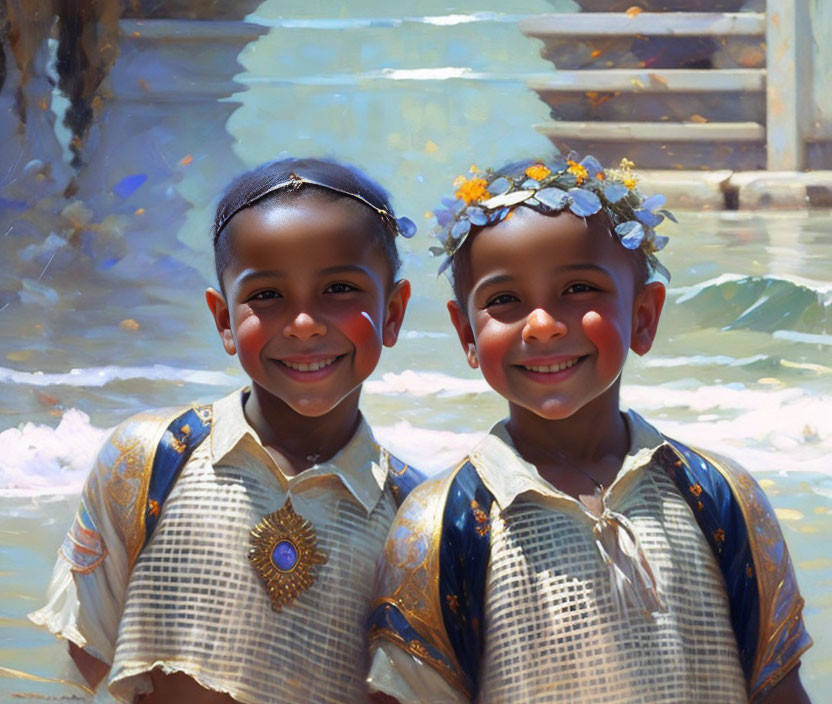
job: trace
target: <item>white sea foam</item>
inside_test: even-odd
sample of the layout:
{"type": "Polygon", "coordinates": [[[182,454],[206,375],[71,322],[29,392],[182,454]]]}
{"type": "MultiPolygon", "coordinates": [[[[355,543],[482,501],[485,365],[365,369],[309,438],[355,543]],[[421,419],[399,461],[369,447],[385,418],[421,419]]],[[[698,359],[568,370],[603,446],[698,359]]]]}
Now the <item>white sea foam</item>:
{"type": "Polygon", "coordinates": [[[818,334],[806,333],[789,330],[777,330],[772,333],[772,337],[798,343],[815,344],[828,346],[832,346],[832,335],[826,334],[818,334]]]}
{"type": "Polygon", "coordinates": [[[433,474],[458,462],[486,434],[486,430],[480,433],[458,433],[450,431],[433,430],[413,426],[405,421],[401,421],[392,426],[374,426],[373,431],[380,443],[396,456],[406,461],[428,474],[433,474]]]}
{"type": "Polygon", "coordinates": [[[423,331],[411,330],[405,330],[400,335],[400,339],[421,339],[425,338],[434,339],[441,339],[449,337],[449,334],[444,332],[423,331]]]}
{"type": "Polygon", "coordinates": [[[110,365],[102,367],[78,368],[62,373],[28,372],[0,367],[0,383],[11,383],[44,387],[51,386],[102,387],[109,383],[119,380],[141,379],[165,381],[224,387],[239,385],[242,379],[223,372],[181,368],[158,365],[130,367],[110,365]]]}
{"type": "Polygon", "coordinates": [[[482,393],[490,391],[488,384],[482,379],[465,379],[454,377],[438,372],[419,372],[410,370],[399,373],[384,373],[380,380],[372,380],[364,383],[364,391],[371,394],[388,395],[404,394],[416,397],[435,395],[442,397],[448,397],[482,393]]]}
{"type": "Polygon", "coordinates": [[[0,459],[0,496],[78,493],[108,431],[91,425],[89,417],[81,411],[73,408],[65,412],[56,428],[30,423],[0,432],[0,445],[3,449],[0,459]]]}
{"type": "MultiPolygon", "coordinates": [[[[832,476],[832,398],[825,394],[811,393],[799,388],[749,388],[740,384],[699,386],[692,380],[663,385],[625,385],[622,389],[622,404],[638,410],[667,434],[685,442],[731,456],[753,471],[819,472],[832,476]]],[[[30,423],[0,432],[0,496],[19,495],[78,493],[107,430],[91,426],[88,416],[76,409],[67,410],[56,428],[30,423]]],[[[459,460],[482,434],[427,429],[402,421],[374,428],[379,440],[396,455],[431,474],[459,460]]],[[[434,394],[439,398],[481,393],[489,390],[482,380],[461,379],[438,373],[409,371],[399,374],[384,374],[380,380],[367,382],[367,392],[381,394],[401,394],[415,397],[434,394]]]]}
{"type": "MultiPolygon", "coordinates": [[[[69,409],[64,415],[56,428],[30,423],[0,432],[0,446],[3,450],[0,460],[0,496],[28,496],[78,494],[95,460],[97,452],[110,430],[93,426],[86,414],[76,409],[69,409]]],[[[373,430],[380,442],[394,454],[430,475],[451,465],[463,457],[484,433],[459,433],[415,427],[404,420],[390,426],[376,426],[373,430]]]]}
{"type": "Polygon", "coordinates": [[[688,367],[729,366],[740,367],[767,360],[767,355],[759,354],[748,357],[738,358],[725,355],[700,355],[667,357],[657,356],[647,358],[642,362],[642,366],[664,368],[688,367]]]}
{"type": "MultiPolygon", "coordinates": [[[[717,277],[688,286],[669,288],[667,293],[671,297],[677,296],[675,303],[683,303],[692,299],[706,289],[719,287],[727,283],[733,283],[758,278],[744,274],[725,273],[717,277]]],[[[815,292],[820,296],[827,298],[832,296],[832,282],[823,282],[794,275],[763,276],[762,278],[771,282],[780,280],[815,292]]]]}
{"type": "Polygon", "coordinates": [[[623,386],[622,401],[655,421],[662,431],[683,441],[733,457],[753,471],[810,471],[832,474],[832,415],[828,412],[832,404],[832,398],[821,394],[809,394],[798,388],[750,389],[738,384],[727,386],[702,386],[688,389],[663,386],[623,386]],[[676,420],[680,409],[682,417],[696,413],[692,420],[676,420]]]}

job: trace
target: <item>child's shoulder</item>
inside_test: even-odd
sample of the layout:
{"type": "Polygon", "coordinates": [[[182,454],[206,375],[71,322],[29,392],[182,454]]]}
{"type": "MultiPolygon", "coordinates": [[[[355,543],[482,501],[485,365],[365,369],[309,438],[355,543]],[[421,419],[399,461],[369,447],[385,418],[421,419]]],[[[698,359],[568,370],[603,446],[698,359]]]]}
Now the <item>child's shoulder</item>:
{"type": "Polygon", "coordinates": [[[83,489],[79,511],[68,539],[61,548],[63,557],[77,570],[89,571],[104,557],[103,550],[87,543],[106,532],[113,533],[124,545],[130,564],[134,561],[157,522],[161,506],[178,474],[196,447],[210,434],[212,410],[209,405],[146,410],[129,417],[114,428],[103,443],[83,489]]]}
{"type": "Polygon", "coordinates": [[[442,552],[453,552],[458,549],[466,553],[473,540],[486,539],[490,528],[490,517],[489,513],[493,498],[478,473],[470,458],[466,457],[456,465],[426,479],[413,489],[398,511],[388,537],[388,550],[415,558],[415,563],[410,567],[416,568],[421,558],[411,551],[409,546],[416,544],[431,546],[442,544],[442,552]]]}
{"type": "Polygon", "coordinates": [[[812,642],[803,625],[801,614],[804,601],[799,592],[792,562],[774,510],[760,485],[751,473],[732,459],[667,438],[669,474],[687,501],[713,551],[722,572],[731,607],[732,624],[740,646],[741,659],[753,693],[758,694],[771,686],[798,661],[800,656],[812,642]]]}
{"type": "Polygon", "coordinates": [[[99,451],[92,475],[102,481],[112,483],[147,482],[167,465],[181,467],[193,451],[210,433],[212,421],[212,405],[198,406],[193,405],[144,410],[131,416],[120,423],[110,432],[99,451]]]}
{"type": "Polygon", "coordinates": [[[406,462],[398,458],[385,448],[381,446],[380,451],[382,461],[386,463],[387,479],[397,505],[400,506],[417,487],[425,481],[425,476],[422,472],[406,462]]]}

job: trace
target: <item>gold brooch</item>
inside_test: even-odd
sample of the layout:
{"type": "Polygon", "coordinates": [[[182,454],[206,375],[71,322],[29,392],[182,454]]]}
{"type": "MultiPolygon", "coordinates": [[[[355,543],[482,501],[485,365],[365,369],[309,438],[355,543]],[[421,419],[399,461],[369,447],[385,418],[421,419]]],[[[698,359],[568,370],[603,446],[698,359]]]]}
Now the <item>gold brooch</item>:
{"type": "Polygon", "coordinates": [[[283,507],[265,517],[251,529],[249,558],[258,574],[264,581],[274,610],[279,612],[282,608],[292,603],[299,594],[311,586],[315,580],[315,566],[326,562],[327,556],[318,550],[315,531],[311,524],[294,511],[291,501],[288,497],[283,507]]]}

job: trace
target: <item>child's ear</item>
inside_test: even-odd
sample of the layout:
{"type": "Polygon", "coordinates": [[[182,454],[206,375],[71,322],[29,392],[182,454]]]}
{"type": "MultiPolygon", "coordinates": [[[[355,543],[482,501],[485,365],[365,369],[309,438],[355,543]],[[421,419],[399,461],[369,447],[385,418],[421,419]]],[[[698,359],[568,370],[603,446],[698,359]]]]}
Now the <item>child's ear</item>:
{"type": "Polygon", "coordinates": [[[395,283],[388,297],[382,331],[382,340],[384,345],[391,348],[396,342],[402,325],[407,305],[411,295],[411,287],[409,281],[405,279],[401,279],[395,283]]]}
{"type": "Polygon", "coordinates": [[[473,368],[479,368],[476,345],[473,331],[465,313],[455,300],[451,300],[446,304],[453,324],[456,330],[470,367],[473,368]]]}
{"type": "Polygon", "coordinates": [[[224,297],[220,292],[213,288],[207,288],[205,294],[207,304],[210,310],[221,338],[223,346],[226,352],[232,356],[236,354],[236,346],[233,337],[230,320],[230,313],[224,297]]]}
{"type": "Polygon", "coordinates": [[[660,282],[652,282],[645,285],[643,289],[636,294],[633,310],[633,323],[630,346],[637,355],[644,355],[650,350],[655,338],[660,317],[666,297],[666,289],[664,284],[660,282]]]}

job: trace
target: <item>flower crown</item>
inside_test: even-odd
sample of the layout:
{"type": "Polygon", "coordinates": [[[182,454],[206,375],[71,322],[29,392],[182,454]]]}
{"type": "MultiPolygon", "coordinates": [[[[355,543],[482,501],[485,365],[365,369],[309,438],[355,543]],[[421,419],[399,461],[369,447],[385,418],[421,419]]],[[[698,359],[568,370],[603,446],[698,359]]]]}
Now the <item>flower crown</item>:
{"type": "Polygon", "coordinates": [[[433,211],[437,223],[435,234],[443,246],[429,249],[435,256],[446,255],[439,274],[446,270],[473,227],[492,225],[504,220],[515,206],[523,205],[544,214],[554,214],[567,209],[579,217],[586,217],[604,210],[623,246],[631,250],[641,249],[645,254],[651,274],[659,274],[669,282],[670,274],[654,255],[668,243],[668,237],[656,234],[655,229],[665,218],[678,222],[671,212],[661,209],[667,198],[659,194],[646,197],[638,190],[636,177],[632,172],[633,162],[623,158],[618,168],[605,170],[595,157],[588,155],[579,162],[573,151],[565,158],[559,155],[546,160],[518,162],[496,171],[481,171],[472,165],[467,176],[459,176],[454,182],[454,198],[442,198],[443,208],[433,211]]]}

